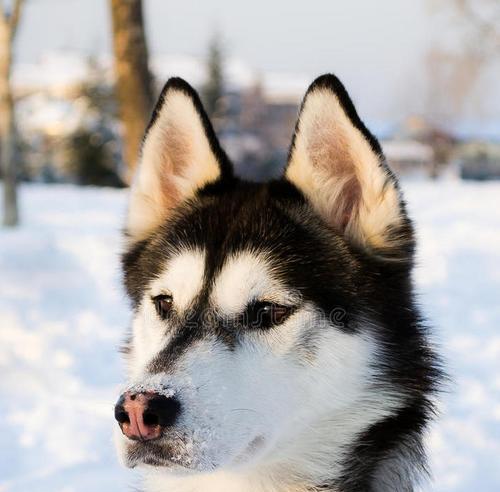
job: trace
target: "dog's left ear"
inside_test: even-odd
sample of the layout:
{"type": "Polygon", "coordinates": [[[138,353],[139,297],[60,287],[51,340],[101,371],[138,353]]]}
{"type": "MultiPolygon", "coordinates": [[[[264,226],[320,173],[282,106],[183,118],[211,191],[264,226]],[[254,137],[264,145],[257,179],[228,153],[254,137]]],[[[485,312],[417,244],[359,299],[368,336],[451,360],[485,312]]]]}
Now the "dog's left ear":
{"type": "Polygon", "coordinates": [[[188,83],[179,78],[171,78],[164,87],[143,140],[142,149],[135,177],[131,187],[129,209],[126,230],[127,235],[134,241],[145,239],[150,233],[166,220],[181,203],[194,197],[198,191],[207,185],[232,176],[231,164],[221,147],[197,93],[188,83]]]}
{"type": "Polygon", "coordinates": [[[327,223],[355,243],[363,247],[391,254],[390,247],[411,247],[411,230],[397,186],[396,179],[387,166],[379,143],[364,125],[357,114],[353,104],[341,82],[334,75],[323,75],[313,82],[303,100],[284,176],[298,188],[327,223]]]}

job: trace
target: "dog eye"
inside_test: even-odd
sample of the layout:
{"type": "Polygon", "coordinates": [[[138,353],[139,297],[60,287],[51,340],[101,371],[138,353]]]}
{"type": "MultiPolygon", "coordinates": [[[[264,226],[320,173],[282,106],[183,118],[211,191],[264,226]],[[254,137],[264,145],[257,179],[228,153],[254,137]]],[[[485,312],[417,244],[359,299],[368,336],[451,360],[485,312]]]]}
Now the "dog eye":
{"type": "Polygon", "coordinates": [[[281,324],[289,317],[293,310],[293,307],[273,303],[264,301],[258,301],[249,305],[245,313],[245,323],[248,328],[256,328],[267,329],[281,324]]]}
{"type": "Polygon", "coordinates": [[[152,298],[155,305],[156,311],[161,319],[165,319],[171,310],[173,303],[173,299],[171,295],[163,294],[152,298]]]}

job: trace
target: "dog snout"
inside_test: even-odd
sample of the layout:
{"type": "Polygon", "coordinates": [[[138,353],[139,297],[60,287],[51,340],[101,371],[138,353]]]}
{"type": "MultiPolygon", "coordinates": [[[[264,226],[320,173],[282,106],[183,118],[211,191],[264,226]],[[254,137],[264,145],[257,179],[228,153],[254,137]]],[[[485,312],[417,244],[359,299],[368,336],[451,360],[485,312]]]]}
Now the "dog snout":
{"type": "Polygon", "coordinates": [[[173,425],[180,411],[180,404],[177,399],[154,393],[137,393],[125,392],[119,399],[115,406],[115,417],[124,435],[133,440],[139,440],[143,441],[156,439],[161,437],[163,430],[168,427],[173,425]]]}

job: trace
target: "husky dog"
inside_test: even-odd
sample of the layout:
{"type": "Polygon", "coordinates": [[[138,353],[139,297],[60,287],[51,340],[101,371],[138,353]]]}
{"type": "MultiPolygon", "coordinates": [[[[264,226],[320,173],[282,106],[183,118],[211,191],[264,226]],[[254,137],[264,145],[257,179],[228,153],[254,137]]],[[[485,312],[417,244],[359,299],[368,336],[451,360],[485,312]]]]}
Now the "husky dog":
{"type": "Polygon", "coordinates": [[[171,78],[164,88],[145,136],[136,176],[131,189],[123,260],[124,282],[133,306],[132,331],[125,348],[128,371],[127,384],[115,407],[117,448],[124,464],[144,470],[144,489],[149,492],[412,491],[426,470],[422,436],[433,413],[433,402],[441,371],[415,303],[411,274],[415,242],[412,227],[394,175],[388,168],[379,143],[363,124],[341,82],[334,75],[324,75],[313,81],[303,100],[283,177],[266,183],[250,183],[235,177],[229,159],[221,147],[196,92],[183,79],[171,78]]]}

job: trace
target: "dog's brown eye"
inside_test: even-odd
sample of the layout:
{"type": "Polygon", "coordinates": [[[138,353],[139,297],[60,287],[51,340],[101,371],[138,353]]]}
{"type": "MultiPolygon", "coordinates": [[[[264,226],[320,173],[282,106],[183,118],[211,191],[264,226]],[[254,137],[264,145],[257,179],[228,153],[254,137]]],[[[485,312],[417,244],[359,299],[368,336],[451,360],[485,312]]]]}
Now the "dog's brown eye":
{"type": "Polygon", "coordinates": [[[250,328],[256,328],[267,329],[283,323],[290,315],[293,311],[293,307],[273,303],[264,301],[258,301],[249,305],[245,314],[245,324],[250,328]]]}
{"type": "Polygon", "coordinates": [[[161,319],[165,319],[171,310],[173,303],[173,299],[171,295],[163,294],[153,298],[153,302],[154,302],[157,313],[161,319]]]}

